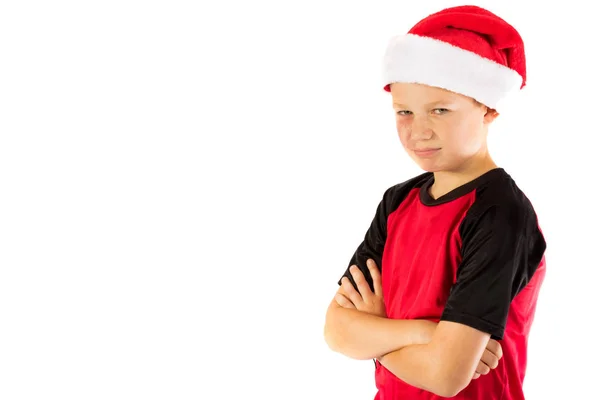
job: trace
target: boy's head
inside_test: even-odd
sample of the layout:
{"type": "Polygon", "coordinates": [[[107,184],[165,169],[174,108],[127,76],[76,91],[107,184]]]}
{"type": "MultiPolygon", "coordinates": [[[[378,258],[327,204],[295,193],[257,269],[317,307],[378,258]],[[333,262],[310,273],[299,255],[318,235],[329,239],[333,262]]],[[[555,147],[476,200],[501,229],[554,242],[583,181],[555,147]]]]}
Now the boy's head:
{"type": "Polygon", "coordinates": [[[519,33],[508,23],[489,11],[476,6],[461,6],[444,9],[421,20],[406,34],[392,38],[385,53],[383,70],[385,91],[391,92],[396,114],[398,131],[401,141],[413,159],[423,168],[430,171],[454,169],[478,153],[487,151],[486,139],[488,126],[501,110],[501,102],[511,93],[525,86],[526,76],[524,45],[519,33]],[[415,149],[430,148],[443,148],[433,154],[415,153],[415,149]]]}
{"type": "Polygon", "coordinates": [[[400,141],[411,158],[423,169],[430,172],[461,170],[470,160],[483,159],[487,153],[487,127],[498,115],[496,111],[469,97],[443,89],[422,84],[408,83],[392,83],[390,87],[396,119],[396,125],[400,141]],[[433,152],[422,151],[434,148],[433,152]]]}

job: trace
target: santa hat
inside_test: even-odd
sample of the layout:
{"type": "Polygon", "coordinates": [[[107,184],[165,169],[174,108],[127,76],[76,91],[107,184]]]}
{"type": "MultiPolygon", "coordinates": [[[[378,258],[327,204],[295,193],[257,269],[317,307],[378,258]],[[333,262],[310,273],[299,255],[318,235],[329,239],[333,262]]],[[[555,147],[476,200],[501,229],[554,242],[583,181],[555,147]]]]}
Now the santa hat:
{"type": "Polygon", "coordinates": [[[516,29],[505,21],[488,10],[475,6],[459,6],[445,9],[428,16],[416,24],[407,34],[393,37],[390,41],[385,54],[383,70],[385,90],[389,92],[391,83],[398,82],[419,83],[442,88],[471,97],[491,108],[498,109],[500,101],[513,91],[517,91],[525,86],[526,76],[526,67],[523,41],[516,29]]]}

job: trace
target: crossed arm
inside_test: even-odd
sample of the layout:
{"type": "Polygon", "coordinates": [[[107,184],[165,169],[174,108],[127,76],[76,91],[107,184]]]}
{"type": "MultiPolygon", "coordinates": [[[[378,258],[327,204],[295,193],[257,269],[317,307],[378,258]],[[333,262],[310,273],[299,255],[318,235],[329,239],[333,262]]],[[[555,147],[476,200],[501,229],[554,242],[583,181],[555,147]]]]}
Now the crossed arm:
{"type": "Polygon", "coordinates": [[[359,268],[351,268],[351,272],[359,290],[358,293],[346,277],[342,281],[342,285],[331,302],[327,311],[324,333],[325,339],[330,348],[335,351],[356,359],[364,359],[377,358],[382,365],[400,379],[414,386],[444,397],[452,397],[465,388],[474,379],[496,367],[503,351],[497,341],[490,340],[490,334],[465,325],[448,321],[442,321],[438,324],[425,320],[398,320],[386,318],[382,294],[380,273],[371,259],[368,264],[375,290],[372,292],[359,268]]]}
{"type": "MultiPolygon", "coordinates": [[[[432,322],[424,320],[408,320],[390,319],[352,308],[345,308],[339,305],[334,297],[330,304],[326,315],[325,336],[326,341],[332,350],[358,360],[365,360],[382,357],[384,355],[409,345],[428,343],[436,325],[432,322]]],[[[337,293],[345,297],[344,287],[340,287],[337,293]]]]}

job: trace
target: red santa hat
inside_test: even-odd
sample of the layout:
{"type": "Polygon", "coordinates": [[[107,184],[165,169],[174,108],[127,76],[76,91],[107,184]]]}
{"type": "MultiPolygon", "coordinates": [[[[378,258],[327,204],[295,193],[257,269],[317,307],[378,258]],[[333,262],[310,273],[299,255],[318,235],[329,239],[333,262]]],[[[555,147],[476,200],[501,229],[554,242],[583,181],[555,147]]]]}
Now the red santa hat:
{"type": "Polygon", "coordinates": [[[407,34],[393,37],[390,41],[384,57],[383,71],[385,90],[390,92],[390,84],[396,82],[419,83],[442,88],[471,97],[491,108],[498,109],[500,102],[510,93],[524,87],[526,80],[526,67],[523,41],[517,30],[505,21],[488,10],[475,6],[460,6],[445,9],[428,16],[416,24],[407,34]]]}

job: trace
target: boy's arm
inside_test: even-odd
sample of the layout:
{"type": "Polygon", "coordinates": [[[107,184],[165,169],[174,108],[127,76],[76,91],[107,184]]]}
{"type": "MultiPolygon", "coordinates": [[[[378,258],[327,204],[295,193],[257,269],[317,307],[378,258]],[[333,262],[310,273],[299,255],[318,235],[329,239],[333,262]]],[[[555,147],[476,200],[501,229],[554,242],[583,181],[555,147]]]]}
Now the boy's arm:
{"type": "MultiPolygon", "coordinates": [[[[334,351],[355,359],[364,360],[376,358],[408,345],[428,343],[431,339],[436,323],[426,320],[401,320],[384,318],[353,309],[341,308],[334,297],[327,311],[324,332],[325,339],[329,347],[334,351]]],[[[343,287],[339,287],[338,293],[344,294],[343,287]]]]}
{"type": "MultiPolygon", "coordinates": [[[[399,320],[388,319],[354,309],[350,309],[339,306],[334,297],[327,311],[324,333],[325,339],[331,349],[352,358],[364,360],[375,358],[389,352],[410,344],[425,343],[430,339],[435,323],[429,321],[399,320]]],[[[357,285],[350,270],[350,265],[356,265],[362,273],[370,289],[374,291],[374,284],[366,262],[370,257],[380,266],[387,234],[387,218],[390,213],[407,193],[411,186],[406,184],[391,186],[385,191],[379,203],[374,216],[364,238],[352,256],[345,272],[337,284],[342,285],[343,276],[347,277],[356,289],[357,285]]],[[[341,285],[338,292],[345,295],[341,285]]]]}
{"type": "Polygon", "coordinates": [[[380,363],[396,376],[410,385],[426,390],[443,397],[453,397],[467,386],[471,380],[491,335],[462,324],[442,320],[438,325],[431,341],[427,344],[411,345],[385,355],[379,358],[380,363]]]}
{"type": "MultiPolygon", "coordinates": [[[[331,349],[356,359],[370,359],[411,344],[427,343],[431,337],[435,323],[425,320],[398,320],[383,318],[356,310],[344,308],[338,305],[334,298],[327,311],[325,327],[325,339],[331,349]]],[[[350,265],[356,265],[362,273],[370,289],[374,291],[374,284],[366,262],[370,257],[380,267],[387,235],[387,219],[391,211],[397,208],[413,187],[416,182],[424,177],[424,173],[401,184],[395,185],[386,189],[378,205],[374,216],[364,238],[352,256],[344,275],[338,280],[338,285],[342,284],[343,276],[347,277],[356,289],[357,285],[350,271],[350,265]]],[[[338,293],[345,294],[340,286],[338,293]]]]}

